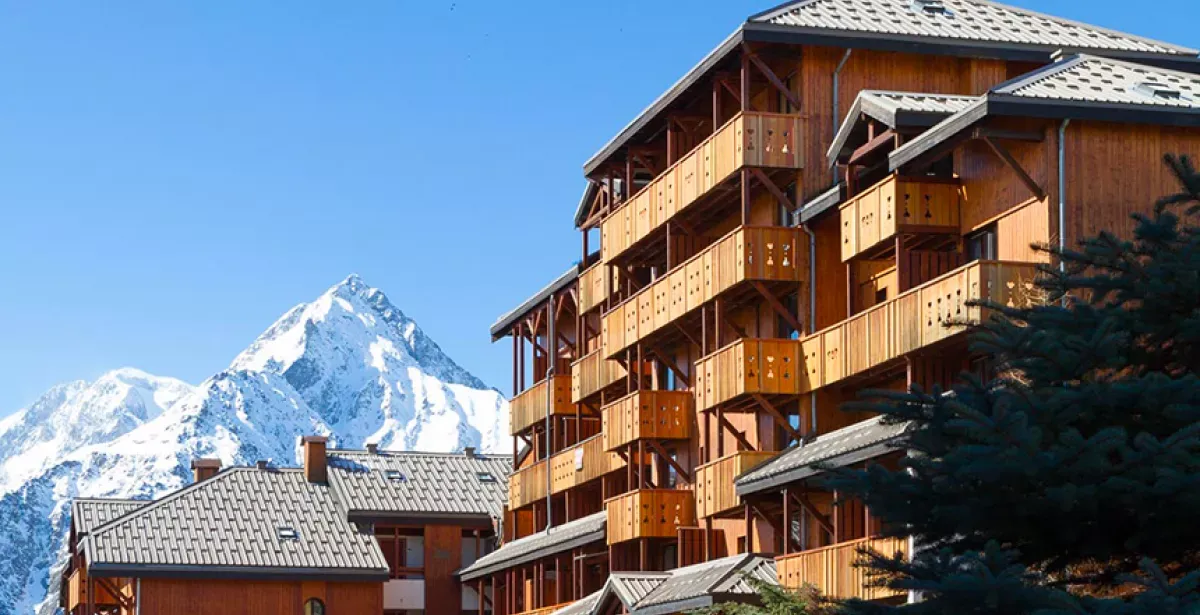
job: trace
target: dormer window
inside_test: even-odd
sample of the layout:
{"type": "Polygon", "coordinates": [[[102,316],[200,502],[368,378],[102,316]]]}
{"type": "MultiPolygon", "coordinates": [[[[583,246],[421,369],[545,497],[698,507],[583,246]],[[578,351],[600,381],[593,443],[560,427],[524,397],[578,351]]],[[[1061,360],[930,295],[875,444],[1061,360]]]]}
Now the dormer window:
{"type": "Polygon", "coordinates": [[[476,475],[478,480],[482,483],[496,483],[497,481],[496,477],[492,473],[488,472],[477,472],[476,475]]]}
{"type": "Polygon", "coordinates": [[[1183,94],[1181,90],[1160,82],[1149,81],[1140,83],[1134,87],[1134,90],[1145,96],[1158,100],[1167,101],[1179,101],[1188,99],[1183,94]]]}
{"type": "Polygon", "coordinates": [[[388,481],[393,482],[405,482],[406,478],[402,471],[396,470],[385,470],[385,477],[388,481]]]}
{"type": "Polygon", "coordinates": [[[910,8],[913,12],[934,15],[939,15],[952,16],[953,14],[945,5],[942,0],[913,0],[910,8]]]}
{"type": "Polygon", "coordinates": [[[298,541],[300,538],[298,531],[294,527],[288,526],[279,526],[277,529],[277,536],[282,541],[298,541]]]}

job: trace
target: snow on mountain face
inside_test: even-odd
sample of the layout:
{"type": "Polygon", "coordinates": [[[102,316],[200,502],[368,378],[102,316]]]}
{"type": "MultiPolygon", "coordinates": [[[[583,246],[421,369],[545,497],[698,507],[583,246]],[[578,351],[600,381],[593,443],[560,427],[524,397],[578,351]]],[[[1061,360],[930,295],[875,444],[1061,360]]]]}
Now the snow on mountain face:
{"type": "Polygon", "coordinates": [[[508,407],[501,395],[461,368],[380,292],[352,276],[313,301],[290,310],[233,361],[232,366],[196,386],[127,369],[110,372],[92,383],[76,382],[54,387],[33,405],[0,423],[0,615],[56,612],[59,574],[63,564],[70,498],[77,496],[155,498],[179,488],[190,480],[189,462],[198,457],[219,457],[224,464],[249,464],[264,458],[288,465],[298,461],[298,435],[327,434],[341,447],[377,442],[384,448],[446,451],[474,445],[485,450],[507,450],[508,407]]]}

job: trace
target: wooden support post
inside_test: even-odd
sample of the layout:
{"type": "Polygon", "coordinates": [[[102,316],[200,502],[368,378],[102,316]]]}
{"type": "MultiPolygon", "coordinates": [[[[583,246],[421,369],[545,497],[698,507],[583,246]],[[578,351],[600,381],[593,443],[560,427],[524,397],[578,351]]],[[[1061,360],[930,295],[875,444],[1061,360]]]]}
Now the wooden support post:
{"type": "Polygon", "coordinates": [[[764,397],[758,393],[753,393],[752,396],[759,406],[769,414],[781,428],[785,430],[790,438],[797,442],[802,441],[803,435],[791,425],[787,418],[764,397]]]}
{"type": "Polygon", "coordinates": [[[792,509],[788,490],[785,486],[781,492],[782,497],[783,525],[784,530],[782,550],[783,555],[789,555],[791,550],[792,509]]]}
{"type": "Polygon", "coordinates": [[[751,285],[766,301],[770,307],[792,327],[796,332],[803,332],[803,325],[796,319],[795,315],[784,306],[760,281],[752,280],[751,285]]]}
{"type": "Polygon", "coordinates": [[[639,571],[647,571],[649,562],[649,538],[643,538],[638,541],[639,545],[639,571]]]}
{"type": "Polygon", "coordinates": [[[744,226],[750,224],[751,206],[750,180],[751,176],[751,171],[744,167],[740,172],[740,176],[741,184],[740,188],[741,210],[741,224],[744,226]]]}
{"type": "Polygon", "coordinates": [[[750,62],[750,49],[748,45],[743,45],[741,52],[740,64],[739,85],[740,110],[743,112],[751,111],[751,104],[750,62]]]}
{"type": "Polygon", "coordinates": [[[712,98],[712,119],[714,131],[721,126],[721,109],[722,87],[719,77],[713,81],[712,98]]]}
{"type": "Polygon", "coordinates": [[[685,482],[691,482],[689,473],[673,458],[669,454],[661,444],[655,440],[647,440],[649,444],[654,451],[664,462],[674,468],[679,476],[683,478],[685,482]]]}
{"type": "Polygon", "coordinates": [[[743,505],[744,511],[745,535],[745,553],[749,553],[753,552],[753,514],[749,502],[745,502],[743,505]]]}

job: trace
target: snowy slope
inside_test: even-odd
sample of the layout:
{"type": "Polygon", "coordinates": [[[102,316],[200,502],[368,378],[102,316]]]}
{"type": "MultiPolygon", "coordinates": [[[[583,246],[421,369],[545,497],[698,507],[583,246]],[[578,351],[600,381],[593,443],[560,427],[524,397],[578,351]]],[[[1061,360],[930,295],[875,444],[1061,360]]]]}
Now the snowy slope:
{"type": "Polygon", "coordinates": [[[504,433],[509,411],[503,398],[453,361],[379,291],[352,276],[312,301],[290,310],[235,359],[230,367],[196,386],[127,369],[110,372],[92,383],[76,382],[54,387],[33,405],[0,424],[0,615],[56,612],[57,594],[56,574],[61,570],[69,499],[76,496],[154,498],[176,489],[190,481],[189,462],[196,457],[220,457],[224,464],[248,464],[264,458],[283,464],[296,464],[300,434],[325,434],[342,446],[363,446],[367,441],[398,449],[451,450],[467,446],[504,450],[511,446],[504,433]]]}

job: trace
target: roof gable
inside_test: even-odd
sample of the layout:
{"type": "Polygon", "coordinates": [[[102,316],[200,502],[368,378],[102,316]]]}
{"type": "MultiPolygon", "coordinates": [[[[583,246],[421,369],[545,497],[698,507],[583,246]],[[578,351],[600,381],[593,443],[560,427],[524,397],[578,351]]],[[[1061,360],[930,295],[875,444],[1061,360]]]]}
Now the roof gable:
{"type": "Polygon", "coordinates": [[[71,519],[72,525],[77,535],[81,536],[122,516],[152,502],[148,500],[117,499],[99,498],[76,498],[71,501],[71,519]]]}
{"type": "Polygon", "coordinates": [[[750,23],[765,23],[787,27],[869,33],[879,35],[950,39],[976,44],[981,43],[1040,46],[1076,50],[1105,50],[1148,54],[1197,55],[1196,50],[985,0],[939,0],[922,2],[918,0],[799,0],[751,17],[750,23]]]}

